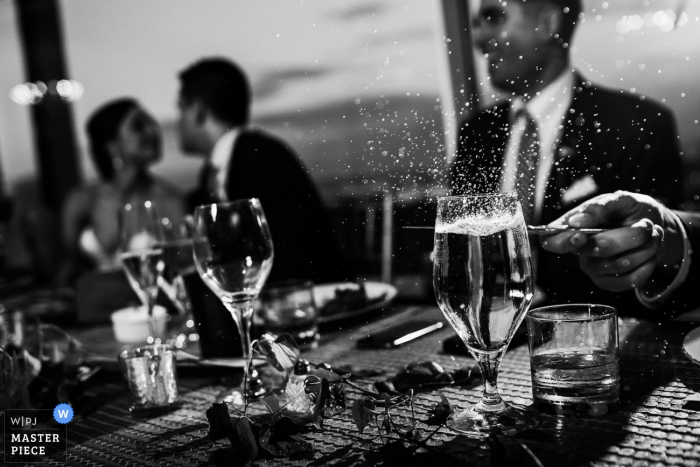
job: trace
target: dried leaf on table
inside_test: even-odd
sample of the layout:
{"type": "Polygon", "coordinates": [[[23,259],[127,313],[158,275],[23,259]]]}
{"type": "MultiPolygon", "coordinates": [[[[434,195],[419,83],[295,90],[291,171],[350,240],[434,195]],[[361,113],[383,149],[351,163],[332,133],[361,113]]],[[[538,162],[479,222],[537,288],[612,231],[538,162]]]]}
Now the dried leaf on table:
{"type": "Polygon", "coordinates": [[[318,428],[322,428],[323,424],[323,419],[325,416],[325,412],[326,404],[330,396],[330,386],[328,380],[322,377],[321,382],[320,389],[316,397],[316,401],[314,410],[313,414],[312,423],[318,428]]]}
{"type": "Polygon", "coordinates": [[[441,402],[440,402],[434,407],[429,411],[430,417],[427,419],[426,424],[431,425],[442,425],[446,423],[450,416],[454,413],[454,409],[450,402],[444,394],[440,393],[441,402]]]}
{"type": "MultiPolygon", "coordinates": [[[[276,415],[276,417],[271,417],[270,414],[265,414],[251,415],[250,418],[253,422],[264,428],[278,425],[286,419],[298,428],[310,424],[312,421],[312,414],[290,411],[282,408],[276,415]]],[[[290,432],[289,434],[295,434],[290,432]]]]}
{"type": "Polygon", "coordinates": [[[405,439],[410,441],[419,442],[423,439],[423,435],[420,431],[413,428],[409,428],[409,429],[403,431],[399,431],[400,435],[405,439]]]}
{"type": "Polygon", "coordinates": [[[363,433],[366,426],[370,424],[374,414],[370,411],[375,409],[375,402],[373,398],[369,397],[357,399],[353,402],[352,410],[352,418],[360,433],[363,433]]]}
{"type": "Polygon", "coordinates": [[[280,404],[279,399],[277,395],[272,392],[262,399],[263,403],[271,413],[275,413],[280,410],[280,404]]]}
{"type": "Polygon", "coordinates": [[[265,355],[269,363],[278,370],[288,372],[292,371],[299,357],[300,353],[298,346],[291,335],[287,334],[282,334],[277,337],[270,334],[264,334],[258,343],[258,350],[265,355]]]}
{"type": "Polygon", "coordinates": [[[413,362],[405,367],[395,376],[386,382],[391,384],[396,391],[400,393],[407,391],[408,389],[421,390],[431,390],[446,386],[457,385],[464,385],[471,382],[473,373],[471,368],[446,371],[437,362],[428,361],[424,362],[413,362]]]}
{"type": "Polygon", "coordinates": [[[387,380],[388,381],[376,381],[374,384],[375,389],[381,394],[387,394],[395,396],[400,394],[396,389],[391,381],[387,380]]]}
{"type": "Polygon", "coordinates": [[[209,438],[216,440],[230,436],[232,430],[230,414],[229,415],[228,406],[224,403],[213,403],[211,407],[207,409],[206,414],[209,424],[209,432],[208,434],[209,438]]]}
{"type": "Polygon", "coordinates": [[[312,447],[310,443],[306,441],[284,433],[281,433],[276,430],[268,430],[260,436],[259,442],[261,451],[268,456],[278,458],[285,458],[302,453],[312,453],[312,447]]]}
{"type": "Polygon", "coordinates": [[[389,416],[385,417],[382,423],[385,432],[388,433],[392,431],[391,422],[390,418],[388,417],[389,416]]]}
{"type": "Polygon", "coordinates": [[[243,463],[256,459],[258,455],[258,446],[256,437],[253,431],[254,427],[246,417],[241,417],[232,421],[233,431],[229,437],[231,444],[236,451],[236,455],[240,458],[243,463]]]}

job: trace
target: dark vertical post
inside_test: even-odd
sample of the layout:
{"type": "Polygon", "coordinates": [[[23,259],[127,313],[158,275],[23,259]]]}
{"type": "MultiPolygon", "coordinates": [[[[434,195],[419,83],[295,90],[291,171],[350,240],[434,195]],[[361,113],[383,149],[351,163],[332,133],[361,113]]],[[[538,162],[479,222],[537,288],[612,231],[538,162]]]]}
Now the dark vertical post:
{"type": "Polygon", "coordinates": [[[461,118],[465,118],[469,112],[478,110],[472,105],[477,92],[476,68],[474,60],[473,44],[470,27],[469,1],[442,0],[446,36],[449,40],[447,44],[448,58],[451,74],[452,89],[457,113],[461,118]]]}
{"type": "Polygon", "coordinates": [[[32,106],[32,114],[40,177],[43,195],[47,207],[54,212],[59,210],[63,200],[70,190],[80,183],[80,171],[71,105],[62,100],[55,91],[55,81],[69,78],[66,67],[58,0],[15,0],[17,11],[27,77],[30,82],[43,81],[49,89],[40,103],[32,106]]]}

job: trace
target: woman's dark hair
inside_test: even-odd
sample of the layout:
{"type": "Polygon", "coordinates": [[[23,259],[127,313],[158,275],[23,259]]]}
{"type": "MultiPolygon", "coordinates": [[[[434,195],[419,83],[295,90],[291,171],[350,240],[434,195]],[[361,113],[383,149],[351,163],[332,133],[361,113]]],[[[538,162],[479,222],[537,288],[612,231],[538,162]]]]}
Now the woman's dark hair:
{"type": "Polygon", "coordinates": [[[208,58],[199,61],[182,71],[179,75],[181,86],[181,98],[187,102],[197,99],[201,100],[208,108],[216,118],[233,126],[246,125],[249,119],[251,97],[250,88],[245,74],[241,68],[229,60],[222,58],[208,58]]]}
{"type": "Polygon", "coordinates": [[[104,105],[94,112],[88,120],[86,127],[89,140],[90,149],[94,163],[102,179],[107,181],[112,180],[115,174],[115,170],[112,159],[107,148],[108,143],[114,140],[117,136],[120,125],[128,113],[133,109],[139,107],[137,101],[130,98],[122,98],[111,101],[104,105]]]}

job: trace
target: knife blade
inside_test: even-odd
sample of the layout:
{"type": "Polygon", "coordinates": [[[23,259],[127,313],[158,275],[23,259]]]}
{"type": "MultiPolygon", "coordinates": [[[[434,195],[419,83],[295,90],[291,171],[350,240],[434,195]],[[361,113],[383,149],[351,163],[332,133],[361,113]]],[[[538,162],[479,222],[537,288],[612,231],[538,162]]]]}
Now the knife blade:
{"type": "MultiPolygon", "coordinates": [[[[591,228],[577,228],[565,225],[541,225],[539,226],[527,226],[527,232],[531,235],[552,235],[564,232],[579,232],[591,235],[607,231],[609,229],[591,228]]],[[[434,230],[434,226],[403,226],[402,229],[417,230],[434,230]]]]}

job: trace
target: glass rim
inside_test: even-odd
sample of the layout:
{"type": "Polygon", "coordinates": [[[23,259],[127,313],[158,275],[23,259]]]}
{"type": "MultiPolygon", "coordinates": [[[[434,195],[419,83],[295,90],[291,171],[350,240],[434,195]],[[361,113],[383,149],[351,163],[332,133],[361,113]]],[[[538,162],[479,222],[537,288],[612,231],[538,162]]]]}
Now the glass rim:
{"type": "Polygon", "coordinates": [[[513,197],[517,198],[517,193],[513,191],[512,192],[502,193],[498,192],[490,193],[482,193],[470,195],[457,195],[441,196],[437,197],[438,201],[443,200],[453,200],[475,198],[500,198],[513,197]]]}
{"type": "Polygon", "coordinates": [[[209,209],[213,206],[218,206],[223,208],[231,206],[236,205],[248,204],[253,206],[261,204],[258,198],[248,198],[244,199],[240,199],[224,202],[212,203],[199,205],[195,207],[195,214],[198,212],[203,212],[207,209],[209,209]]]}
{"type": "Polygon", "coordinates": [[[129,349],[126,349],[118,353],[118,360],[125,360],[129,358],[134,358],[133,356],[129,356],[129,354],[145,350],[146,349],[158,348],[162,348],[166,351],[170,351],[174,352],[177,350],[174,345],[170,344],[162,343],[157,344],[150,344],[144,345],[129,349]]]}
{"type": "Polygon", "coordinates": [[[607,305],[599,304],[573,303],[571,304],[563,304],[546,306],[533,309],[528,312],[526,316],[527,320],[542,322],[570,322],[591,321],[589,322],[604,320],[617,316],[617,311],[614,307],[607,305]],[[543,316],[534,316],[533,313],[555,311],[574,308],[576,309],[585,307],[589,309],[593,308],[602,310],[602,313],[588,318],[578,318],[574,317],[566,318],[550,318],[543,316]]]}

